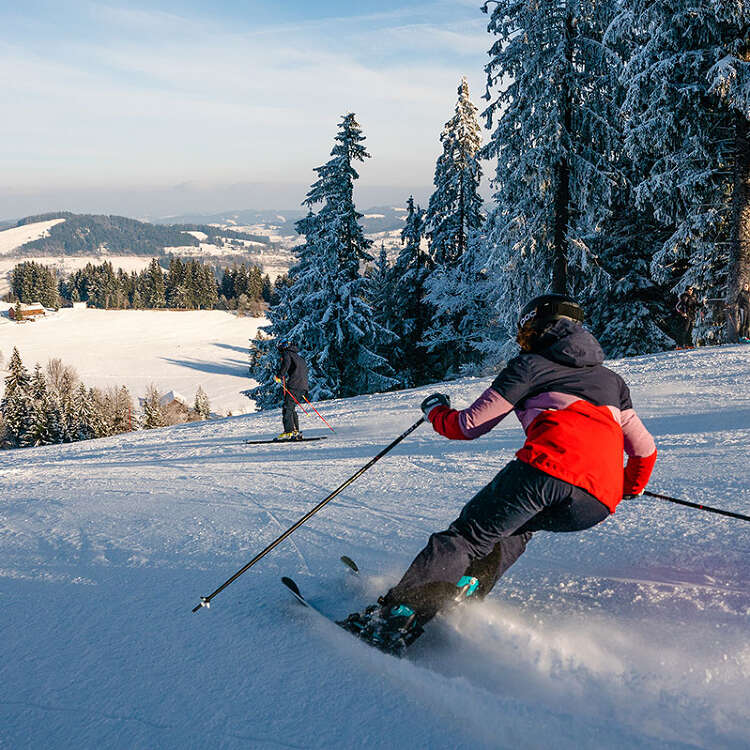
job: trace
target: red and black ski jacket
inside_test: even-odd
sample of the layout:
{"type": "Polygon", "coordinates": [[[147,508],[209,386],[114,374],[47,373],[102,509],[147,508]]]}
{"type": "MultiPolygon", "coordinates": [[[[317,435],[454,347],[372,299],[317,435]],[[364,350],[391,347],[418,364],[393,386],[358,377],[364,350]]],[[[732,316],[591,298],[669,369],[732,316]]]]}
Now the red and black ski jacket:
{"type": "Polygon", "coordinates": [[[562,318],[544,335],[533,353],[523,353],[511,360],[490,386],[470,407],[460,411],[443,406],[433,407],[428,416],[436,432],[452,439],[474,439],[488,432],[514,410],[526,433],[526,441],[516,455],[518,459],[589,492],[613,512],[624,494],[637,494],[645,488],[656,460],[656,448],[653,439],[633,409],[629,389],[621,377],[602,365],[604,355],[596,339],[583,326],[562,318]],[[627,465],[623,468],[623,451],[628,455],[627,465]]]}

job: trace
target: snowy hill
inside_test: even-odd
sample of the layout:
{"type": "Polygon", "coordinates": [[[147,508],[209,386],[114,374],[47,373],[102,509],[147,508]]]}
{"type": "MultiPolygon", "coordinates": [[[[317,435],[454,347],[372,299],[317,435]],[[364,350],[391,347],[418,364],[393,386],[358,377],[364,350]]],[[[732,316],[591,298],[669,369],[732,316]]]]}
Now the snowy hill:
{"type": "MultiPolygon", "coordinates": [[[[750,524],[645,498],[623,503],[614,516],[595,529],[567,536],[540,533],[486,602],[437,619],[403,662],[371,650],[295,603],[277,579],[290,574],[324,611],[340,616],[370,602],[396,579],[433,530],[443,529],[470,495],[511,458],[523,435],[513,417],[476,442],[449,442],[424,425],[293,535],[195,615],[190,609],[419,417],[418,403],[432,388],[319,404],[320,413],[339,430],[323,441],[305,444],[245,446],[243,439],[270,435],[281,427],[278,410],[68,445],[0,453],[0,594],[3,654],[0,670],[0,747],[17,748],[628,748],[745,748],[750,735],[748,618],[750,614],[750,524]],[[336,560],[343,553],[357,559],[364,574],[358,581],[336,560]]],[[[747,514],[750,510],[747,475],[750,439],[750,348],[737,346],[661,354],[611,363],[631,384],[635,404],[661,451],[650,489],[747,514]]],[[[442,385],[459,408],[486,388],[487,380],[469,379],[442,385]]],[[[328,432],[315,416],[302,417],[302,428],[312,435],[328,432]]]]}
{"type": "Polygon", "coordinates": [[[5,255],[9,255],[27,243],[35,241],[49,236],[50,230],[55,226],[65,221],[64,217],[54,219],[18,225],[6,228],[0,228],[0,256],[5,255]]]}

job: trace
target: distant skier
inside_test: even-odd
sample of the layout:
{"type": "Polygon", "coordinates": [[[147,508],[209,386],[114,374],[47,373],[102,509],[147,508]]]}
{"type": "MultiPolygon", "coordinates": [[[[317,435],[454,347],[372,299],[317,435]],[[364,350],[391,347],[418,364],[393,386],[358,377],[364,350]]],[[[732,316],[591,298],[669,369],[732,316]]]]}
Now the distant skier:
{"type": "Polygon", "coordinates": [[[281,357],[281,363],[274,380],[284,388],[284,399],[282,409],[283,431],[276,439],[281,440],[302,440],[302,434],[299,430],[299,424],[296,406],[307,393],[308,389],[308,370],[304,359],[299,355],[297,347],[287,339],[282,339],[277,344],[281,357]]]}
{"type": "Polygon", "coordinates": [[[519,558],[535,531],[569,532],[587,529],[607,519],[622,499],[643,493],[656,459],[655,443],[632,407],[629,389],[621,377],[603,366],[604,353],[593,335],[582,327],[583,310],[573,299],[549,293],[527,303],[519,318],[517,339],[522,349],[472,405],[460,411],[451,409],[448,396],[435,392],[420,405],[436,432],[451,439],[472,440],[489,431],[514,410],[526,433],[526,440],[516,457],[464,506],[457,519],[444,531],[433,534],[397,585],[364,612],[352,614],[339,624],[386,652],[399,653],[423,632],[423,626],[440,610],[455,600],[486,597],[502,574],[519,558]],[[623,449],[629,458],[623,470],[623,449]]]}
{"type": "Polygon", "coordinates": [[[736,299],[736,303],[738,314],[738,320],[739,334],[740,338],[746,339],[750,338],[750,284],[745,282],[736,299]]]}
{"type": "Polygon", "coordinates": [[[690,285],[679,297],[675,309],[682,318],[681,325],[679,329],[679,337],[678,348],[693,348],[692,332],[696,317],[700,304],[697,295],[694,294],[694,288],[690,285]]]}

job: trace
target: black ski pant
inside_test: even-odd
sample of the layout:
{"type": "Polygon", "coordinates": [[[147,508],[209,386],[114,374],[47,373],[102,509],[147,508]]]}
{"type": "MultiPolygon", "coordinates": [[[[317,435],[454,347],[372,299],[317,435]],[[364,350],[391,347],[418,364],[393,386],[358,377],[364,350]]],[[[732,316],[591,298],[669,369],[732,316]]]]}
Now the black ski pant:
{"type": "Polygon", "coordinates": [[[285,391],[282,409],[283,432],[291,432],[295,430],[299,430],[299,422],[296,410],[297,402],[300,402],[305,391],[294,390],[287,388],[285,391]]]}
{"type": "Polygon", "coordinates": [[[750,338],[750,308],[738,307],[738,313],[739,335],[744,338],[750,338]]]}
{"type": "Polygon", "coordinates": [[[692,347],[693,345],[692,332],[695,320],[694,318],[686,317],[681,319],[679,330],[681,341],[679,345],[683,347],[692,347]]]}
{"type": "Polygon", "coordinates": [[[474,596],[482,598],[488,594],[499,579],[522,554],[534,531],[570,532],[590,528],[608,517],[609,509],[591,494],[573,485],[544,473],[521,461],[515,459],[504,468],[464,506],[458,518],[444,531],[431,535],[426,547],[419,553],[398,584],[385,595],[383,602],[387,605],[406,604],[415,611],[420,624],[426,623],[457,594],[456,584],[463,575],[472,575],[480,580],[474,596]]]}

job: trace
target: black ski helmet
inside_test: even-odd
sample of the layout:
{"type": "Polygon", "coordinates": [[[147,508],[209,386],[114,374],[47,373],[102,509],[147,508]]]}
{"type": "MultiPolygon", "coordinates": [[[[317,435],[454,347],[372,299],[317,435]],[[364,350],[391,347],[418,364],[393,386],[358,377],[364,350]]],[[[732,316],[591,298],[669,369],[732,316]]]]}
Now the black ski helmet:
{"type": "Polygon", "coordinates": [[[521,311],[518,322],[519,331],[527,324],[531,323],[534,329],[538,331],[550,323],[561,318],[569,318],[579,323],[584,321],[584,312],[581,306],[572,298],[562,294],[546,294],[537,297],[528,302],[521,311]]]}

